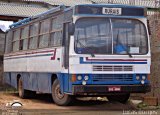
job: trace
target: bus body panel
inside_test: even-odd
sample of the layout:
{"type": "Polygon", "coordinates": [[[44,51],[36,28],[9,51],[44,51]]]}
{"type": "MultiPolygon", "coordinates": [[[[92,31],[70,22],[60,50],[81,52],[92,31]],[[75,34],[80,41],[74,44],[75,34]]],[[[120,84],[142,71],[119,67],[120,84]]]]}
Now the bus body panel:
{"type": "Polygon", "coordinates": [[[17,88],[18,83],[17,79],[18,79],[17,75],[21,75],[22,77],[23,83],[24,83],[23,85],[24,89],[31,90],[31,91],[35,91],[43,93],[51,93],[51,78],[52,74],[50,73],[36,73],[28,72],[30,73],[25,72],[21,73],[14,72],[8,73],[10,72],[5,72],[4,79],[5,82],[16,88],[17,88]]]}
{"type": "Polygon", "coordinates": [[[123,74],[124,72],[129,74],[140,73],[145,73],[149,74],[150,72],[150,59],[148,58],[137,58],[133,59],[132,57],[132,59],[128,58],[121,58],[119,55],[119,58],[107,58],[107,56],[102,58],[98,58],[98,56],[94,57],[89,57],[91,56],[86,57],[72,56],[70,59],[70,73],[77,73],[77,74],[81,73],[85,73],[102,74],[116,74],[120,73],[123,74]],[[100,69],[98,72],[98,70],[96,71],[97,70],[93,71],[95,65],[95,67],[98,66],[109,66],[107,67],[116,66],[114,67],[119,66],[131,66],[132,68],[133,69],[129,71],[129,70],[124,71],[120,70],[114,71],[110,71],[108,70],[104,71],[100,69]],[[97,61],[90,61],[86,60],[86,58],[89,59],[93,59],[97,61]],[[108,61],[102,61],[105,60],[113,60],[112,62],[108,61]],[[121,60],[123,61],[118,61],[118,62],[115,60],[121,60]],[[127,61],[127,62],[125,61],[126,59],[127,61]],[[137,60],[139,61],[136,61],[137,60]],[[141,60],[143,61],[140,61],[141,60]]]}
{"type": "Polygon", "coordinates": [[[4,55],[4,72],[42,72],[46,73],[47,72],[54,72],[56,73],[61,72],[62,63],[61,62],[63,58],[62,57],[62,48],[46,48],[48,49],[28,51],[24,52],[9,54],[4,55]]]}

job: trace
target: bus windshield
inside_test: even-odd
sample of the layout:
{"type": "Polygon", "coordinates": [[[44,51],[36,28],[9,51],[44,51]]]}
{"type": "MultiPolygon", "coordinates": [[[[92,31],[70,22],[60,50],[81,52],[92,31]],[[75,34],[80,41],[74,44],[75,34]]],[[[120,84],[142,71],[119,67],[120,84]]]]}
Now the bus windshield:
{"type": "Polygon", "coordinates": [[[128,54],[146,54],[148,51],[148,39],[147,35],[146,28],[142,22],[138,20],[130,19],[107,18],[106,18],[81,18],[76,22],[75,27],[75,52],[79,54],[128,54]]]}

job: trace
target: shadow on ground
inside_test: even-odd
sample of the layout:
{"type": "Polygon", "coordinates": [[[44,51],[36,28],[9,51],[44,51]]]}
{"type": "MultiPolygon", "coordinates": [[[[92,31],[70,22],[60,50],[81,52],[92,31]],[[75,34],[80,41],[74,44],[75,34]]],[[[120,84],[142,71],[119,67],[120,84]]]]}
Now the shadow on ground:
{"type": "MultiPolygon", "coordinates": [[[[21,99],[22,102],[23,103],[27,106],[27,105],[29,106],[33,106],[33,110],[36,106],[36,109],[47,109],[45,108],[50,109],[64,109],[69,110],[67,109],[78,110],[108,110],[115,111],[132,110],[136,110],[136,107],[129,101],[125,104],[124,104],[117,102],[111,102],[107,101],[95,100],[95,97],[94,100],[83,101],[79,100],[75,100],[71,105],[67,106],[58,106],[53,102],[52,97],[50,94],[38,94],[33,97],[29,99],[21,99]]],[[[17,93],[9,93],[11,94],[6,94],[12,96],[12,97],[16,97],[16,99],[20,99],[21,98],[19,98],[17,93]]],[[[26,106],[26,109],[31,109],[30,107],[28,108],[26,106]]]]}

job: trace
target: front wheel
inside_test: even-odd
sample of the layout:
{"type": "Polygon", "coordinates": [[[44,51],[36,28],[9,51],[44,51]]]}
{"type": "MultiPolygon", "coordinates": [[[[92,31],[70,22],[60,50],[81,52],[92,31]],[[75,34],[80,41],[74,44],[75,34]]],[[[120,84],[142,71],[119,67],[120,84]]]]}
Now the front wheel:
{"type": "Polygon", "coordinates": [[[108,95],[107,98],[109,101],[116,101],[122,103],[124,103],[125,104],[128,100],[130,96],[130,94],[123,94],[115,95],[117,94],[113,95],[108,95]]]}
{"type": "Polygon", "coordinates": [[[65,94],[61,93],[60,86],[58,79],[57,79],[53,82],[52,89],[52,97],[54,101],[57,105],[64,106],[68,105],[71,101],[72,99],[70,95],[65,94]]]}

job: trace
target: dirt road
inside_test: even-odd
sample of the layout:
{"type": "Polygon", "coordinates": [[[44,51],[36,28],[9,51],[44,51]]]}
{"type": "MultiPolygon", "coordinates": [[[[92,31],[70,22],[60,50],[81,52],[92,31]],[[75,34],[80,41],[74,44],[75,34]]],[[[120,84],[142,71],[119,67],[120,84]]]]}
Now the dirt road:
{"type": "Polygon", "coordinates": [[[0,101],[1,105],[6,105],[6,103],[13,102],[15,100],[17,100],[23,104],[23,109],[62,109],[69,110],[67,109],[83,110],[87,110],[92,109],[90,110],[95,110],[99,109],[100,110],[116,110],[131,109],[135,109],[135,107],[129,103],[125,104],[118,103],[116,102],[112,103],[107,101],[97,101],[99,100],[93,101],[95,100],[89,101],[77,101],[70,106],[68,106],[64,107],[55,105],[52,99],[51,95],[43,94],[39,94],[33,98],[31,99],[23,99],[19,98],[17,93],[11,93],[7,94],[3,93],[0,93],[0,101]]]}
{"type": "MultiPolygon", "coordinates": [[[[5,106],[9,103],[12,103],[15,99],[23,104],[23,107],[17,111],[23,115],[45,115],[66,115],[66,114],[73,115],[90,115],[88,114],[96,115],[94,114],[103,115],[120,115],[124,114],[124,110],[128,110],[137,111],[137,110],[133,104],[129,102],[127,104],[123,104],[116,102],[100,101],[96,100],[88,101],[77,101],[73,104],[70,106],[63,107],[55,105],[53,101],[52,100],[51,95],[38,94],[38,95],[31,99],[21,99],[19,98],[17,93],[7,93],[9,94],[4,93],[0,93],[0,106],[1,110],[3,110],[3,115],[5,115],[7,114],[4,114],[4,110],[8,107],[5,106]]],[[[15,115],[17,115],[15,110],[15,115]]]]}

